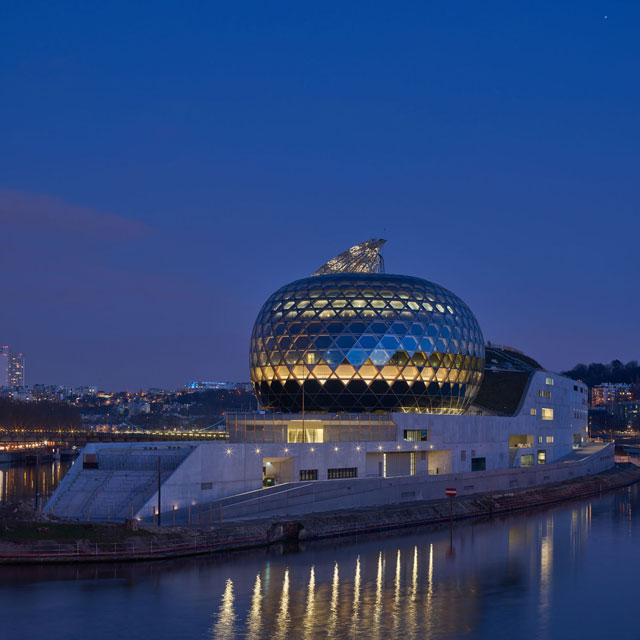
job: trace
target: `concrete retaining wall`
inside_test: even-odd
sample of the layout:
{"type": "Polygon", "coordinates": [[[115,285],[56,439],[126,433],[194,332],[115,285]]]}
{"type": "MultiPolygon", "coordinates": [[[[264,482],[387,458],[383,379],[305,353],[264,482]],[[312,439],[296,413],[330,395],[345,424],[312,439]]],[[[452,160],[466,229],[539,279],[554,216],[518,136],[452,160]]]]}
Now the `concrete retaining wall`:
{"type": "Polygon", "coordinates": [[[552,464],[531,467],[430,476],[407,476],[391,478],[371,478],[294,483],[290,483],[289,488],[272,495],[267,493],[222,508],[224,520],[294,515],[354,508],[389,505],[407,502],[442,499],[447,487],[456,487],[458,496],[465,496],[481,493],[531,488],[599,473],[614,466],[614,443],[586,446],[583,455],[575,454],[562,461],[552,464]]]}

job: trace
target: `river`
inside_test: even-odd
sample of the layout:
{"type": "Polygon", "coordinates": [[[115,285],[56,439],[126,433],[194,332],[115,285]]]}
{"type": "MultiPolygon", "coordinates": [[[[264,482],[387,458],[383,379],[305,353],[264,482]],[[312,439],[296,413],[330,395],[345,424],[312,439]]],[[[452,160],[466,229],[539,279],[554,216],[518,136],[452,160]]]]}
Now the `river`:
{"type": "Polygon", "coordinates": [[[36,492],[39,496],[40,507],[50,497],[72,464],[73,460],[53,461],[31,466],[0,464],[0,502],[15,502],[22,501],[29,502],[35,506],[36,492]]]}
{"type": "Polygon", "coordinates": [[[448,528],[416,528],[405,531],[302,544],[296,549],[280,548],[145,564],[0,568],[0,616],[3,640],[62,639],[185,639],[286,638],[357,639],[534,638],[538,639],[640,638],[640,626],[635,616],[640,558],[640,487],[636,485],[604,496],[489,520],[455,523],[451,542],[448,528]]]}

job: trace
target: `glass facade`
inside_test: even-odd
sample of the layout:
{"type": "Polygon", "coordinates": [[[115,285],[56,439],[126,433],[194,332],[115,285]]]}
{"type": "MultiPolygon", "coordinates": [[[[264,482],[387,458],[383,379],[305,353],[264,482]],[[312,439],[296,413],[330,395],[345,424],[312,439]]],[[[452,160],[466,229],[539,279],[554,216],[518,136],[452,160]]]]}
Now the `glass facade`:
{"type": "Polygon", "coordinates": [[[481,381],[484,364],[484,342],[478,322],[468,307],[455,295],[439,285],[415,277],[370,273],[337,273],[298,280],[281,288],[270,297],[261,309],[253,329],[250,350],[251,379],[262,408],[271,411],[296,412],[359,412],[390,411],[461,414],[474,399],[481,381]]]}

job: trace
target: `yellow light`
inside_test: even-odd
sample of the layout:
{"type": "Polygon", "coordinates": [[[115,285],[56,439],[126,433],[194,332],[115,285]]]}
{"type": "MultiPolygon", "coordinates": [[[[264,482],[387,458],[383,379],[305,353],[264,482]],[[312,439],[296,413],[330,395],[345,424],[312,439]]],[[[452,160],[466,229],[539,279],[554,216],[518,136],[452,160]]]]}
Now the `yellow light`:
{"type": "Polygon", "coordinates": [[[315,452],[315,447],[311,447],[310,450],[312,453],[315,452]]]}
{"type": "Polygon", "coordinates": [[[337,452],[339,451],[339,447],[338,446],[334,446],[334,451],[337,452]]]}
{"type": "Polygon", "coordinates": [[[226,449],[226,454],[229,455],[231,455],[232,451],[231,447],[226,449]]]}
{"type": "Polygon", "coordinates": [[[258,454],[262,451],[261,450],[260,448],[256,448],[255,453],[258,454]]]}
{"type": "Polygon", "coordinates": [[[382,451],[383,448],[382,445],[379,445],[378,448],[379,451],[382,451]]]}
{"type": "Polygon", "coordinates": [[[356,451],[360,451],[361,450],[361,446],[359,445],[356,446],[356,451]]]}

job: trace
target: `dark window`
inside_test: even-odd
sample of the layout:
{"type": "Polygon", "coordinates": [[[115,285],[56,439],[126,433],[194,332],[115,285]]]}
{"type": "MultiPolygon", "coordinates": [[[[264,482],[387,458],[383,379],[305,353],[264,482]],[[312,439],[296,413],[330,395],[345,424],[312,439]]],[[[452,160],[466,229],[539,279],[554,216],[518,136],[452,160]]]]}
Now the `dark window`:
{"type": "Polygon", "coordinates": [[[353,467],[351,468],[347,468],[327,469],[327,475],[328,479],[357,478],[357,467],[353,467]]]}
{"type": "Polygon", "coordinates": [[[299,475],[301,481],[318,480],[318,469],[312,469],[310,470],[300,470],[299,475]]]}
{"type": "Polygon", "coordinates": [[[482,471],[486,470],[486,457],[476,457],[471,459],[471,471],[482,471]]]}
{"type": "Polygon", "coordinates": [[[208,490],[212,489],[213,485],[213,483],[211,482],[204,482],[206,483],[201,483],[201,490],[208,490]]]}

